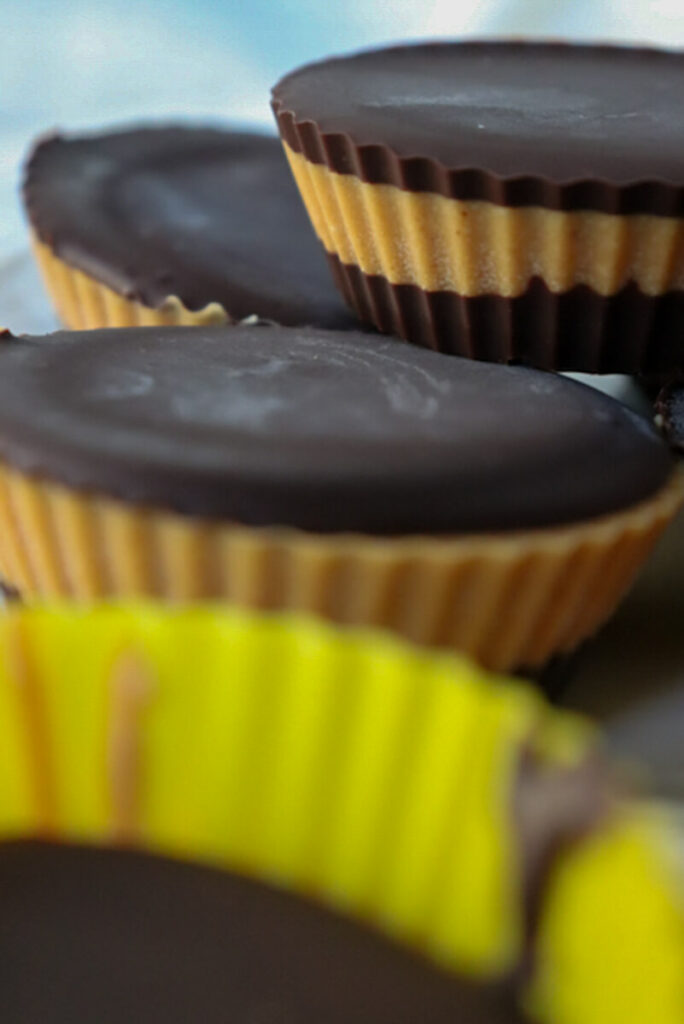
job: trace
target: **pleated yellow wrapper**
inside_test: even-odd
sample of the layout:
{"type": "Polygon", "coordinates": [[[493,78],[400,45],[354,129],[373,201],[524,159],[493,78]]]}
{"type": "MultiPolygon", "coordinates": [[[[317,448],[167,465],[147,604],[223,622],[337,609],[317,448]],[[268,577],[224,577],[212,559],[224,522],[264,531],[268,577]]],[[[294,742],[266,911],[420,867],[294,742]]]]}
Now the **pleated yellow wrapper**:
{"type": "MultiPolygon", "coordinates": [[[[314,898],[372,924],[452,970],[482,978],[505,976],[520,966],[526,941],[522,855],[513,812],[523,748],[552,769],[580,763],[594,742],[592,730],[573,715],[554,711],[529,687],[488,675],[462,659],[420,651],[377,632],[335,630],[306,617],[257,615],[210,605],[174,609],[143,604],[73,608],[51,607],[12,610],[0,619],[0,833],[7,837],[36,836],[102,844],[123,844],[230,868],[314,898]]],[[[601,827],[560,854],[545,883],[530,976],[524,983],[524,997],[533,1019],[554,1024],[673,1024],[684,1020],[684,917],[676,867],[668,860],[667,829],[652,808],[622,807],[601,827]]]]}

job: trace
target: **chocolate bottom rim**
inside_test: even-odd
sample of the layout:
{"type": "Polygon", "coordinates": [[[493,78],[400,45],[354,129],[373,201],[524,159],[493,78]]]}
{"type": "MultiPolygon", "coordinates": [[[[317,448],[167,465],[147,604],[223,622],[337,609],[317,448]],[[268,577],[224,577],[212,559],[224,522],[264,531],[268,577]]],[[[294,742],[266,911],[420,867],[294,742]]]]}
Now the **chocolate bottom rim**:
{"type": "Polygon", "coordinates": [[[587,285],[576,285],[566,292],[554,293],[541,278],[535,276],[522,294],[511,297],[493,295],[464,296],[452,291],[427,291],[413,284],[394,284],[382,275],[366,275],[357,265],[343,263],[336,254],[326,252],[332,275],[342,294],[359,318],[385,333],[394,334],[409,342],[448,354],[498,363],[520,363],[548,370],[606,373],[662,373],[684,364],[684,291],[675,291],[656,296],[646,295],[632,282],[613,295],[602,296],[587,285]]]}

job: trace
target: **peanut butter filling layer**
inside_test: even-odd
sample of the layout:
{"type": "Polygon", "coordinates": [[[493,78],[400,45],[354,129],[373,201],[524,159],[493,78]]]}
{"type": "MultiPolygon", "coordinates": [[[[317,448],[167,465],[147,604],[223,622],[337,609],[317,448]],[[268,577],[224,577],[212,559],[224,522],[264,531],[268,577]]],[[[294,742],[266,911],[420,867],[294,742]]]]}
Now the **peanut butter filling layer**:
{"type": "Polygon", "coordinates": [[[682,218],[641,214],[616,215],[598,211],[566,211],[533,207],[507,207],[484,201],[455,199],[431,193],[406,191],[393,185],[365,183],[353,174],[341,174],[308,160],[284,143],[285,151],[317,235],[328,253],[370,275],[381,275],[393,284],[413,284],[427,291],[452,291],[464,296],[491,294],[513,297],[523,294],[534,277],[542,280],[552,292],[562,293],[578,285],[586,285],[603,297],[616,294],[629,283],[635,283],[645,295],[656,296],[684,288],[684,234],[682,218]]]}

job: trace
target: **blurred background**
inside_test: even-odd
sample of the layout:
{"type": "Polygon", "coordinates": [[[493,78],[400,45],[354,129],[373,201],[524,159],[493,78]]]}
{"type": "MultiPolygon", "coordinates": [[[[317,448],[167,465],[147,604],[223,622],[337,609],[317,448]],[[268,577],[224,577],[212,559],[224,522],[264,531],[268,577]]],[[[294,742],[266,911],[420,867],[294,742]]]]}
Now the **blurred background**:
{"type": "Polygon", "coordinates": [[[684,45],[684,0],[345,0],[344,4],[329,0],[0,0],[0,30],[3,44],[0,62],[0,261],[24,245],[23,222],[16,195],[18,170],[30,140],[38,133],[57,127],[67,129],[162,117],[188,116],[270,123],[269,88],[280,75],[297,64],[335,52],[404,38],[505,34],[613,39],[684,45]]]}

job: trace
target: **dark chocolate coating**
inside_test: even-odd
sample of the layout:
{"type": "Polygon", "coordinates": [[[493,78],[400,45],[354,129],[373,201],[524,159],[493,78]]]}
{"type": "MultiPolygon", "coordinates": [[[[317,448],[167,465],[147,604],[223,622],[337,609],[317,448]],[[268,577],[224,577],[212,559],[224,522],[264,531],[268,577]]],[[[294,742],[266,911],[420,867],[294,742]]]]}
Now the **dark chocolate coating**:
{"type": "Polygon", "coordinates": [[[90,137],[51,137],[38,144],[27,165],[24,192],[28,215],[35,232],[61,259],[121,294],[154,308],[170,295],[178,296],[189,310],[199,310],[211,302],[220,302],[235,320],[255,314],[287,324],[310,324],[338,329],[352,327],[356,322],[343,305],[330,281],[325,262],[292,179],[279,140],[269,136],[201,128],[163,127],[138,129],[90,137]]]}
{"type": "Polygon", "coordinates": [[[351,1024],[418,1024],[514,1024],[519,1021],[509,993],[496,986],[475,986],[434,966],[363,926],[306,901],[236,875],[141,854],[13,842],[0,848],[0,948],[3,1024],[72,1024],[76,1022],[170,1024],[351,1024]]]}
{"type": "Polygon", "coordinates": [[[342,263],[336,255],[327,254],[332,273],[346,299],[362,320],[375,325],[379,330],[446,353],[497,362],[518,362],[544,369],[573,370],[595,373],[662,373],[684,364],[684,291],[673,291],[657,297],[644,294],[633,281],[614,295],[605,297],[583,284],[561,293],[552,292],[541,278],[533,278],[525,292],[512,298],[489,293],[468,298],[451,291],[427,291],[410,284],[393,284],[381,275],[365,275],[357,266],[342,263]]]}
{"type": "Polygon", "coordinates": [[[319,532],[353,531],[382,534],[476,532],[556,525],[621,510],[649,497],[667,481],[673,466],[666,445],[647,421],[598,391],[551,373],[445,357],[388,339],[351,332],[241,325],[227,328],[141,328],[57,333],[40,338],[6,338],[0,345],[0,457],[21,471],[125,500],[256,525],[288,525],[319,532]]]}
{"type": "Polygon", "coordinates": [[[684,208],[684,54],[680,52],[606,46],[491,41],[410,45],[335,58],[294,70],[273,88],[273,104],[282,137],[310,160],[373,183],[388,183],[414,191],[426,191],[466,200],[484,200],[512,206],[538,205],[556,209],[593,209],[619,213],[643,212],[682,217],[684,208]]]}
{"type": "Polygon", "coordinates": [[[672,448],[680,454],[684,454],[684,374],[680,373],[663,387],[657,398],[656,405],[656,411],[666,437],[672,448]]]}

